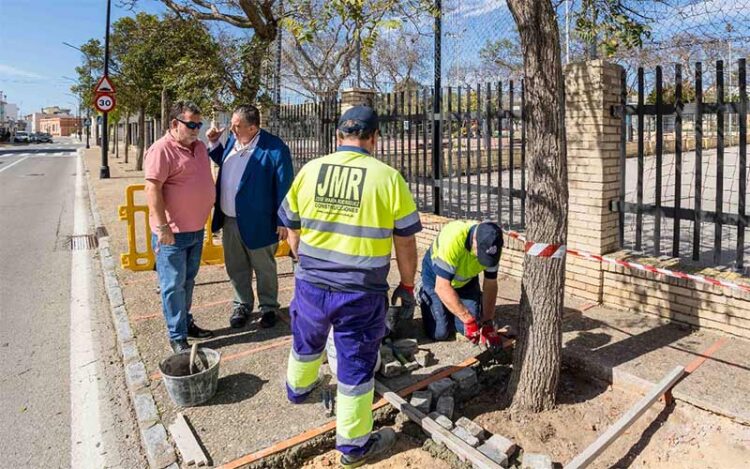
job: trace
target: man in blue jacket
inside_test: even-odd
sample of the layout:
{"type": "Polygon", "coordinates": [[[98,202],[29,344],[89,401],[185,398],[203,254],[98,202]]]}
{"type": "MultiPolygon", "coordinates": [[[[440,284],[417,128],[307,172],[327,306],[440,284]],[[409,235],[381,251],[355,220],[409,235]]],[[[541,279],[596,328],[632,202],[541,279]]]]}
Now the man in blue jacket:
{"type": "Polygon", "coordinates": [[[275,254],[279,241],[284,240],[287,234],[276,214],[293,180],[293,168],[289,148],[280,138],[260,129],[260,114],[257,108],[251,105],[241,105],[234,112],[231,119],[231,134],[224,146],[218,141],[224,129],[211,128],[207,133],[210,157],[220,167],[216,185],[216,200],[212,225],[213,233],[223,228],[222,237],[226,270],[235,291],[234,306],[229,325],[234,328],[241,328],[245,326],[253,309],[255,299],[252,288],[253,271],[257,280],[257,292],[261,317],[260,325],[265,328],[274,327],[278,308],[278,284],[275,254]]]}

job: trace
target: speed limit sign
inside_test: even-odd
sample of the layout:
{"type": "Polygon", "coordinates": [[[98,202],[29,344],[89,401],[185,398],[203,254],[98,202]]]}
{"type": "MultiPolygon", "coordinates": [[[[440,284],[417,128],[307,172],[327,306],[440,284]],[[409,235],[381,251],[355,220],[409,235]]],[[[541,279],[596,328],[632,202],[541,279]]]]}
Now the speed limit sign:
{"type": "Polygon", "coordinates": [[[97,110],[104,113],[112,111],[114,108],[116,103],[114,95],[108,94],[97,94],[94,101],[94,105],[97,110]]]}

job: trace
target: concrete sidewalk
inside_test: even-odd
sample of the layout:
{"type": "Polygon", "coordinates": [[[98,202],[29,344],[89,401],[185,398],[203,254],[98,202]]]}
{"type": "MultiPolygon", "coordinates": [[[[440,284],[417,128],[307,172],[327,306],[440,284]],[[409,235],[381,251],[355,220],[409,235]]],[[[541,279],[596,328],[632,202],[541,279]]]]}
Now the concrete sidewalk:
{"type": "MultiPolygon", "coordinates": [[[[129,320],[149,379],[148,387],[155,398],[161,421],[168,427],[179,411],[188,416],[213,465],[239,463],[240,459],[284,441],[330,423],[333,419],[326,417],[317,394],[306,405],[294,406],[286,401],[284,386],[286,363],[291,341],[288,324],[282,320],[272,329],[259,329],[257,314],[246,328],[237,331],[228,327],[232,293],[223,265],[201,267],[194,294],[194,315],[199,326],[214,330],[217,337],[204,341],[203,345],[220,351],[223,357],[217,394],[205,405],[179,410],[170,400],[157,372],[158,363],[170,353],[162,316],[155,272],[131,272],[117,266],[116,270],[129,320]]],[[[709,332],[695,332],[676,325],[666,324],[655,318],[603,308],[567,297],[564,321],[564,352],[566,360],[601,378],[630,386],[640,392],[677,364],[688,365],[723,337],[709,332]]],[[[718,350],[674,389],[676,398],[731,417],[750,424],[750,370],[747,365],[750,354],[750,342],[728,337],[718,344],[718,350]]],[[[99,148],[92,148],[86,154],[87,167],[92,170],[91,183],[97,199],[103,223],[110,235],[110,249],[115,258],[127,248],[126,225],[118,219],[117,206],[123,203],[127,185],[143,183],[142,174],[122,159],[110,158],[112,179],[98,180],[99,148]]],[[[433,344],[419,337],[420,347],[433,350],[438,364],[386,382],[394,390],[403,389],[436,372],[476,355],[480,350],[463,341],[433,344]]],[[[498,306],[499,316],[513,326],[517,322],[520,281],[502,276],[498,306]]],[[[294,291],[290,260],[280,259],[280,304],[287,307],[294,291]]],[[[391,284],[396,285],[398,276],[394,261],[391,271],[391,284]]],[[[413,329],[422,333],[417,318],[413,329]]]]}
{"type": "MultiPolygon", "coordinates": [[[[708,330],[697,330],[681,323],[672,323],[660,317],[575,301],[567,297],[563,320],[563,354],[566,362],[601,380],[641,393],[656,383],[675,366],[682,365],[688,369],[698,367],[674,387],[673,395],[676,399],[730,418],[746,425],[750,425],[750,341],[708,330]]],[[[517,323],[518,311],[517,305],[520,299],[520,280],[507,278],[500,290],[506,298],[498,297],[498,306],[512,326],[517,323]]]]}
{"type": "MultiPolygon", "coordinates": [[[[185,409],[177,408],[171,401],[158,372],[158,363],[170,354],[157,286],[156,274],[152,271],[134,272],[117,267],[116,272],[121,287],[129,321],[149,380],[148,386],[155,400],[162,423],[167,427],[180,411],[187,416],[214,465],[225,464],[233,465],[238,459],[308,431],[316,429],[335,420],[325,415],[319,392],[313,395],[306,404],[294,406],[287,401],[284,383],[291,338],[288,322],[287,309],[293,293],[293,279],[290,259],[279,259],[279,300],[282,305],[281,320],[272,329],[259,329],[257,313],[246,327],[238,330],[229,327],[228,320],[231,313],[232,290],[223,265],[202,266],[197,278],[194,294],[193,313],[198,325],[214,331],[216,337],[203,341],[202,345],[219,351],[222,356],[217,394],[204,405],[185,409]]],[[[96,196],[103,223],[110,235],[110,249],[114,257],[127,250],[126,224],[118,219],[117,206],[124,203],[125,188],[129,185],[142,183],[142,174],[113,157],[110,161],[112,178],[108,180],[98,180],[94,174],[90,180],[96,196]]],[[[464,341],[431,344],[421,337],[419,347],[432,350],[437,362],[432,366],[383,382],[393,390],[400,390],[478,354],[481,350],[464,341]]],[[[98,168],[99,149],[91,149],[85,154],[88,168],[98,168]]],[[[390,283],[398,284],[398,277],[395,260],[392,265],[390,283]]],[[[417,317],[413,329],[421,331],[417,317]]]]}

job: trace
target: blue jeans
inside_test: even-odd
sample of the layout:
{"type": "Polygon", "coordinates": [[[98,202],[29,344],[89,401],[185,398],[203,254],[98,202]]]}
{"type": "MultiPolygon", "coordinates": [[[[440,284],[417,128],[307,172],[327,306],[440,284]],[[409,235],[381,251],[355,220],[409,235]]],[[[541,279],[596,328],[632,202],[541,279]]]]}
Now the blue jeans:
{"type": "Polygon", "coordinates": [[[157,236],[152,233],[152,245],[156,255],[156,265],[159,281],[162,303],[162,308],[166,323],[170,340],[187,340],[187,330],[192,318],[190,312],[192,301],[193,290],[201,259],[204,236],[204,230],[194,232],[174,233],[175,243],[171,245],[159,244],[157,236]]]}
{"type": "MultiPolygon", "coordinates": [[[[456,316],[443,304],[432,286],[428,284],[423,284],[419,294],[420,305],[424,329],[427,336],[434,340],[446,340],[455,332],[464,333],[463,322],[456,316]]],[[[481,292],[478,279],[476,276],[466,285],[456,290],[461,301],[477,321],[481,321],[481,292]]]]}

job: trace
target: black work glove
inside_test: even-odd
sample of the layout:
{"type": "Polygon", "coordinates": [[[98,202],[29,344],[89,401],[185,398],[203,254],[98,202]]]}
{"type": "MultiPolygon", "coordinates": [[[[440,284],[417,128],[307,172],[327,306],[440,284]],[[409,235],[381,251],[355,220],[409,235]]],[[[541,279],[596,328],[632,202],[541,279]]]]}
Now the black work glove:
{"type": "Polygon", "coordinates": [[[400,283],[398,287],[394,291],[391,298],[391,304],[395,306],[400,298],[401,302],[401,317],[412,317],[416,304],[416,300],[414,294],[414,286],[405,285],[404,283],[400,283]]]}

